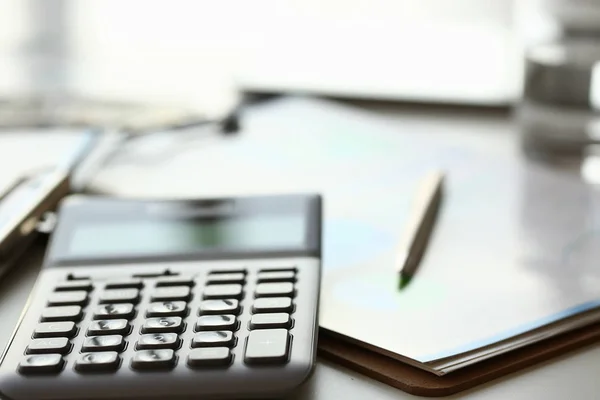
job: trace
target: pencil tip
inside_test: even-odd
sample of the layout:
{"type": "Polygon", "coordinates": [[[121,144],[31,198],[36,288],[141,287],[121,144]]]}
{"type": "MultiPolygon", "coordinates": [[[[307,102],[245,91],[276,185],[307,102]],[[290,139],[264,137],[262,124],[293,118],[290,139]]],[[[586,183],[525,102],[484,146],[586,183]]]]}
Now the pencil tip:
{"type": "Polygon", "coordinates": [[[409,283],[411,278],[405,275],[401,275],[399,281],[399,290],[401,290],[405,288],[409,283]]]}

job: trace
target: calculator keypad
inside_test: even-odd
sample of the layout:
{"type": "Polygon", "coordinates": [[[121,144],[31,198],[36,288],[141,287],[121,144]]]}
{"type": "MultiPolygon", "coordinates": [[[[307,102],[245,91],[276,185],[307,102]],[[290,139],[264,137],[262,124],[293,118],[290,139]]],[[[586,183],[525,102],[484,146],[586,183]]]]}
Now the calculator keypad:
{"type": "Polygon", "coordinates": [[[125,365],[139,372],[174,368],[179,364],[191,369],[208,368],[226,368],[238,361],[249,365],[286,363],[290,357],[291,345],[291,331],[294,327],[295,299],[299,272],[293,268],[272,270],[260,270],[251,276],[244,270],[225,270],[207,271],[203,279],[193,276],[172,276],[116,279],[100,282],[86,280],[64,281],[57,284],[41,314],[18,370],[22,374],[61,372],[67,357],[74,357],[74,370],[80,373],[103,373],[117,370],[125,365]],[[177,356],[185,348],[185,356],[177,356]],[[83,336],[82,340],[77,341],[77,335],[83,336]]]}

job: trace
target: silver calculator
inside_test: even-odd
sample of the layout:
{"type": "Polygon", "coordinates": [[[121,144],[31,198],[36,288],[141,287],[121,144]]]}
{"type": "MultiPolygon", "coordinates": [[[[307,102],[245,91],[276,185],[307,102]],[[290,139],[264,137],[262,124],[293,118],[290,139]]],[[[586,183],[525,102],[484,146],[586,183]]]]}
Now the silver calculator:
{"type": "Polygon", "coordinates": [[[321,198],[317,195],[280,195],[194,200],[148,200],[77,196],[68,197],[60,206],[56,226],[50,239],[42,270],[16,329],[2,356],[0,366],[0,398],[10,400],[41,399],[87,399],[268,398],[286,396],[310,376],[316,359],[321,258],[321,198]]]}

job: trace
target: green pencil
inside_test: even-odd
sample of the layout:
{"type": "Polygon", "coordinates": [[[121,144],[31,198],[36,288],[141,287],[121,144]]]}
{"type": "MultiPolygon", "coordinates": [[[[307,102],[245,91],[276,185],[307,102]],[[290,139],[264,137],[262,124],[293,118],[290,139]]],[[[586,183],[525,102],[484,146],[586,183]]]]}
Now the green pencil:
{"type": "Polygon", "coordinates": [[[436,220],[443,193],[444,175],[441,171],[434,171],[426,176],[423,180],[418,190],[415,207],[411,214],[406,228],[406,232],[402,239],[396,269],[399,276],[398,282],[399,290],[403,289],[409,284],[416,272],[426,248],[436,220]]]}

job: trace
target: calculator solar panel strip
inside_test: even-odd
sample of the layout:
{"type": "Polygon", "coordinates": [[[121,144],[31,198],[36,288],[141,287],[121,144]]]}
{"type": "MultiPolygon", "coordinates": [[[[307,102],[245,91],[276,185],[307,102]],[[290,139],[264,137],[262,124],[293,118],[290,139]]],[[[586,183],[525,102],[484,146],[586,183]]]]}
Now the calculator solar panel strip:
{"type": "MultiPolygon", "coordinates": [[[[9,345],[2,356],[0,367],[0,398],[8,400],[128,399],[227,398],[273,398],[289,394],[310,376],[316,359],[321,253],[321,201],[319,196],[276,196],[259,200],[247,198],[242,205],[267,204],[268,209],[276,209],[283,202],[304,212],[306,231],[302,246],[272,253],[204,254],[197,257],[162,258],[158,261],[143,257],[122,261],[106,259],[99,264],[94,260],[62,260],[56,250],[73,222],[78,220],[78,200],[68,199],[69,213],[62,206],[42,271],[9,345]]],[[[126,209],[126,200],[98,200],[97,210],[117,201],[126,209]]]]}

